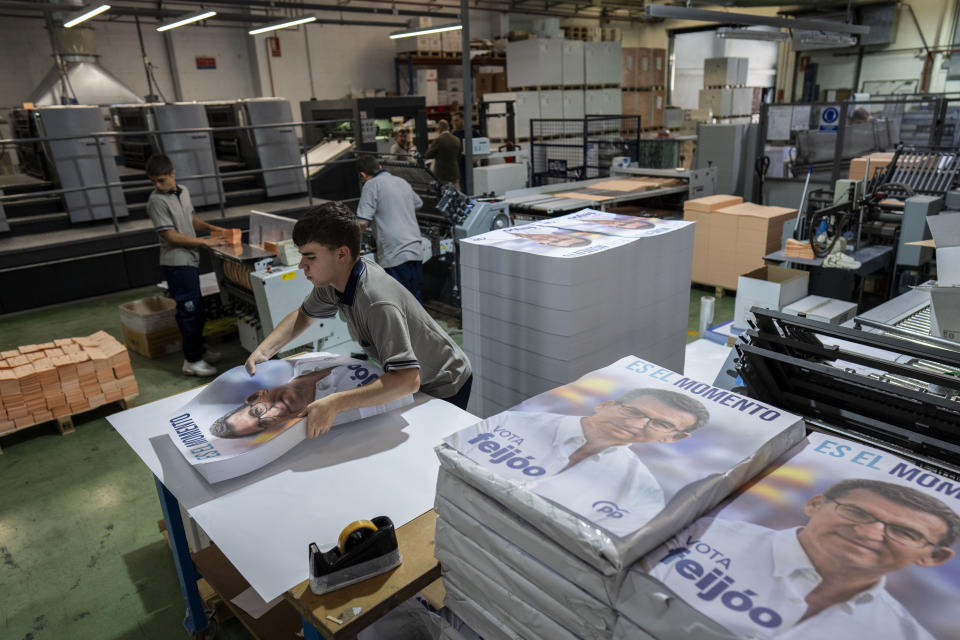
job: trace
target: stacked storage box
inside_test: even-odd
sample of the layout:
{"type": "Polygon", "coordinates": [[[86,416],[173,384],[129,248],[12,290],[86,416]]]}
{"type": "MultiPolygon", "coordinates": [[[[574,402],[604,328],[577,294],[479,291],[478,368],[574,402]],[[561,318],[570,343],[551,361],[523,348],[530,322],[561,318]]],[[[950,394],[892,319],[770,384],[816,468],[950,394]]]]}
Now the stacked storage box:
{"type": "Polygon", "coordinates": [[[616,637],[619,616],[615,606],[631,565],[724,498],[803,438],[803,423],[797,417],[763,406],[764,418],[751,401],[689,379],[631,355],[450,436],[437,450],[441,464],[435,506],[438,516],[435,543],[446,590],[445,604],[483,638],[568,639],[651,638],[646,632],[616,637]]]}
{"type": "Polygon", "coordinates": [[[500,230],[465,239],[460,245],[464,348],[473,364],[474,382],[470,412],[486,417],[581,375],[624,353],[636,353],[661,365],[682,371],[685,345],[693,233],[690,223],[618,215],[590,209],[540,223],[500,230]]]}
{"type": "Polygon", "coordinates": [[[652,636],[662,640],[760,638],[956,638],[956,613],[952,606],[960,592],[960,564],[953,558],[960,511],[955,495],[956,482],[885,452],[842,438],[814,433],[772,464],[755,482],[642,559],[629,573],[618,595],[618,636],[624,638],[652,636]],[[851,581],[846,591],[835,590],[840,575],[851,581]]]}
{"type": "Polygon", "coordinates": [[[781,236],[784,223],[796,217],[796,210],[787,208],[744,203],[739,196],[717,195],[688,200],[684,203],[684,219],[696,223],[692,281],[736,290],[739,276],[764,266],[763,256],[781,249],[781,236]]]}
{"type": "Polygon", "coordinates": [[[747,87],[748,80],[749,58],[720,57],[722,58],[709,58],[704,61],[704,87],[699,94],[699,107],[712,113],[714,117],[747,116],[758,112],[761,92],[760,87],[747,87]]]}
{"type": "Polygon", "coordinates": [[[126,348],[103,330],[86,337],[59,339],[48,343],[22,346],[17,349],[0,352],[0,434],[84,411],[137,394],[138,390],[126,348]]]}
{"type": "Polygon", "coordinates": [[[623,47],[621,59],[622,111],[623,115],[639,115],[641,119],[641,126],[646,129],[664,127],[663,115],[665,105],[666,49],[637,47],[623,47]]]}
{"type": "MultiPolygon", "coordinates": [[[[442,36],[442,32],[401,38],[395,39],[395,49],[397,53],[411,53],[422,52],[439,53],[443,49],[442,36]]],[[[428,16],[420,16],[409,19],[409,28],[428,28],[433,26],[432,18],[428,16]]]]}

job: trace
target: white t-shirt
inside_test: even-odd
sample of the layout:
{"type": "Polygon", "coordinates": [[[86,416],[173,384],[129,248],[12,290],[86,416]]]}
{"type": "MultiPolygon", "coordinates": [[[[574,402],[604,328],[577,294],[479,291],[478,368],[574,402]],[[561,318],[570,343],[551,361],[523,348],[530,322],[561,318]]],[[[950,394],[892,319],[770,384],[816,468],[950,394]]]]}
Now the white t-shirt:
{"type": "Polygon", "coordinates": [[[933,636],[922,627],[905,608],[884,589],[885,579],[845,602],[836,604],[801,622],[808,606],[804,599],[822,580],[797,538],[798,528],[777,531],[746,522],[703,517],[640,562],[651,576],[662,582],[692,606],[734,633],[748,638],[801,640],[821,638],[868,638],[872,640],[932,640],[933,636]],[[680,565],[684,559],[696,564],[680,565]],[[675,553],[685,548],[687,553],[675,553]]]}
{"type": "Polygon", "coordinates": [[[481,465],[584,517],[617,535],[624,535],[634,532],[663,509],[665,502],[661,485],[629,446],[610,447],[566,469],[572,454],[586,443],[580,417],[547,413],[508,411],[496,415],[480,423],[471,429],[454,435],[449,441],[452,446],[481,465]],[[484,451],[487,441],[498,444],[500,453],[484,451]],[[529,474],[535,468],[542,469],[543,473],[529,474]],[[488,433],[494,434],[492,438],[477,437],[488,433]],[[520,467],[520,459],[527,463],[520,467]]]}

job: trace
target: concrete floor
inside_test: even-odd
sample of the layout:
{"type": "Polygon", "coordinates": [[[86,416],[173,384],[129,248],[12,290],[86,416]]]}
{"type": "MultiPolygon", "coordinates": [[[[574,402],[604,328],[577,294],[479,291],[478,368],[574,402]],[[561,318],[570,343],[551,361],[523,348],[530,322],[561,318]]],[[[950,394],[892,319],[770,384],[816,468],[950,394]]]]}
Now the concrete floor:
{"type": "MultiPolygon", "coordinates": [[[[182,626],[185,608],[168,548],[156,525],[162,515],[151,473],[107,423],[104,417],[120,409],[113,403],[75,417],[76,432],[62,437],[52,422],[0,437],[0,573],[0,637],[12,640],[38,640],[60,636],[76,640],[165,640],[187,636],[182,626]]],[[[65,337],[86,336],[102,328],[122,341],[117,305],[157,293],[153,286],[45,309],[0,317],[0,350],[65,337]]],[[[140,390],[139,403],[146,403],[195,387],[199,380],[179,375],[180,354],[152,360],[131,352],[131,359],[140,390]]],[[[687,340],[696,338],[701,295],[713,295],[713,290],[692,288],[687,340]]],[[[237,340],[215,347],[225,355],[220,370],[241,364],[247,355],[237,340]]],[[[221,626],[217,637],[226,640],[250,637],[235,618],[221,626]]],[[[716,300],[715,324],[733,318],[733,296],[716,300]]]]}

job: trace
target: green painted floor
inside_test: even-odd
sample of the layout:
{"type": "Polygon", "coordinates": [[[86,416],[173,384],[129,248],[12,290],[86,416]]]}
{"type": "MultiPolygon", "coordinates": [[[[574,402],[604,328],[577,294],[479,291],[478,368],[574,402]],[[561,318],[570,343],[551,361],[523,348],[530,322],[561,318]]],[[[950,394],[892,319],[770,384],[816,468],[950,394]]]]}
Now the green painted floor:
{"type": "MultiPolygon", "coordinates": [[[[77,416],[74,433],[62,437],[52,422],[0,437],[0,584],[0,639],[37,640],[56,638],[114,640],[187,638],[182,626],[185,609],[168,547],[156,526],[162,516],[152,475],[104,419],[119,408],[112,404],[77,416]]],[[[153,286],[41,310],[0,316],[0,350],[67,337],[85,336],[102,329],[121,339],[118,304],[156,294],[153,286]]],[[[147,403],[197,386],[198,380],[180,375],[181,356],[175,354],[153,361],[131,352],[131,359],[140,390],[139,403],[147,403]]],[[[695,340],[702,295],[713,295],[713,290],[692,288],[687,340],[695,340]]],[[[216,347],[225,355],[220,370],[242,364],[247,355],[236,340],[216,347]]],[[[217,637],[226,640],[250,637],[235,618],[221,626],[217,637]]],[[[733,296],[716,301],[715,324],[733,318],[733,296]]]]}

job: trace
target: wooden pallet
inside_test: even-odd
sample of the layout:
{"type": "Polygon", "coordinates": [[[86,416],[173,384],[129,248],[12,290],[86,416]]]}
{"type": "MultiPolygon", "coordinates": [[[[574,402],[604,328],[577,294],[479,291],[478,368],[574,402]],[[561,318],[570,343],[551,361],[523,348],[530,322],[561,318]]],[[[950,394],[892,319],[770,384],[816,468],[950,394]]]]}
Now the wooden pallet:
{"type": "MultiPolygon", "coordinates": [[[[75,429],[73,421],[73,417],[94,409],[110,404],[110,402],[106,402],[95,407],[91,407],[83,411],[53,418],[58,430],[62,436],[74,433],[75,429]]],[[[47,424],[52,421],[50,419],[10,430],[0,433],[0,437],[41,425],[47,424]]],[[[120,406],[123,411],[131,407],[138,394],[134,394],[115,401],[120,406]]],[[[0,455],[2,455],[2,448],[0,448],[0,455]]]]}

